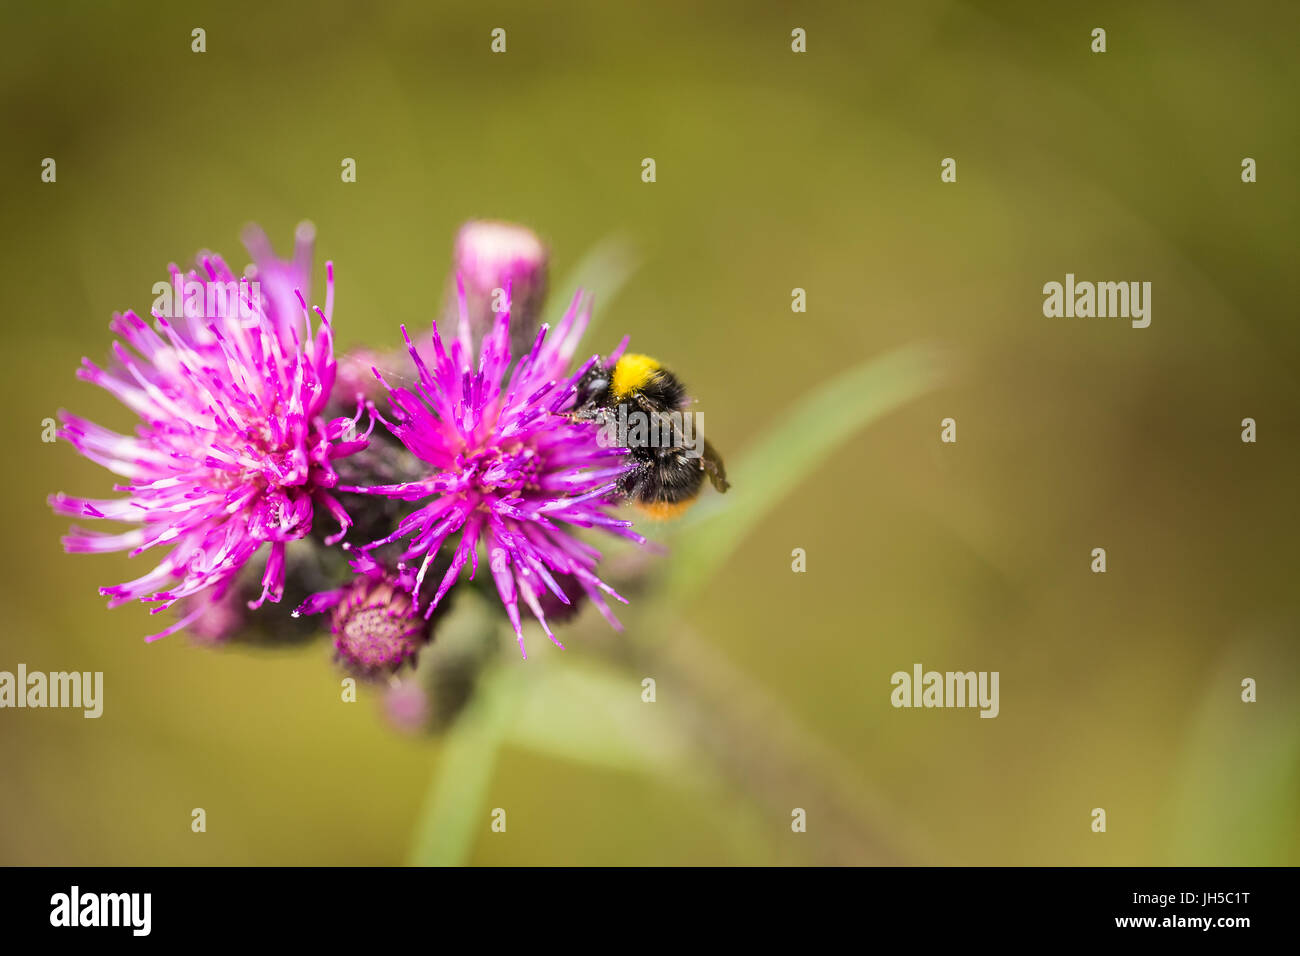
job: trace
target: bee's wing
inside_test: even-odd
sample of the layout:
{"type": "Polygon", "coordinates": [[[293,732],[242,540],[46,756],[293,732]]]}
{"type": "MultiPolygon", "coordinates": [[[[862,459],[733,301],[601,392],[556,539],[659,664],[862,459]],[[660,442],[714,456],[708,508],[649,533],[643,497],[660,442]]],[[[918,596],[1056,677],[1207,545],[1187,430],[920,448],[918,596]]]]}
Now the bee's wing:
{"type": "Polygon", "coordinates": [[[725,466],[721,458],[707,439],[705,439],[701,460],[701,464],[708,475],[713,486],[719,493],[725,493],[730,485],[726,478],[725,466]]]}

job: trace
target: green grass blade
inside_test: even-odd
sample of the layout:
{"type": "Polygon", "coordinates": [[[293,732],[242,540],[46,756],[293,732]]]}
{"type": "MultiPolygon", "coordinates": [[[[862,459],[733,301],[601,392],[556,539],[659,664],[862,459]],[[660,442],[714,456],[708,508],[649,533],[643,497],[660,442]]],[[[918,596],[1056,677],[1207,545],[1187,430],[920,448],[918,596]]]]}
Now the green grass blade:
{"type": "Polygon", "coordinates": [[[532,688],[509,732],[508,743],[540,753],[605,768],[637,772],[670,774],[679,780],[688,773],[689,746],[681,728],[665,708],[644,703],[638,679],[588,660],[566,662],[534,668],[532,688]]]}
{"type": "Polygon", "coordinates": [[[512,667],[491,667],[484,673],[473,702],[446,734],[421,815],[409,862],[421,866],[460,866],[468,863],[476,837],[488,828],[488,792],[502,746],[517,708],[522,688],[512,667]]]}

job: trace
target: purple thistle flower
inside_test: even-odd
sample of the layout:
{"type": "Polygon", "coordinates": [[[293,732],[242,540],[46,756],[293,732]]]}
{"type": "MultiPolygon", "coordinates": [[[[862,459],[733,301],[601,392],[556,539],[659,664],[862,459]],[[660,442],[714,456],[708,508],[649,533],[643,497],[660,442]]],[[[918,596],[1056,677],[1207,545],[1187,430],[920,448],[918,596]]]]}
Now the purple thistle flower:
{"type": "Polygon", "coordinates": [[[294,262],[277,261],[259,230],[245,236],[256,263],[242,286],[219,256],[200,255],[197,269],[184,274],[174,265],[169,267],[179,295],[172,318],[156,309],[152,326],[133,312],[114,315],[110,328],[126,342],[114,342],[114,366],[103,370],[85,358],[77,376],[107,390],[143,420],[131,437],[61,411],[62,435],[83,455],[124,478],[125,498],[93,499],[54,494],[49,500],[56,513],[139,525],[118,534],[72,529],[62,542],[69,552],[101,553],[128,549],[132,557],[156,546],[172,546],[155,568],[134,581],[100,589],[114,607],[131,601],[158,602],[153,614],[204,591],[208,601],[190,601],[178,622],[145,640],[162,638],[185,626],[224,597],[239,571],[269,542],[261,595],[250,607],[280,600],[284,588],[285,543],[309,534],[318,507],[335,519],[343,529],[328,541],[339,540],[352,522],[330,490],[338,483],[331,461],[367,446],[351,434],[360,416],[326,421],[321,417],[335,378],[331,325],[334,286],[332,264],[327,263],[326,304],[314,334],[304,295],[308,291],[312,235],[300,226],[294,262]]]}
{"type": "MultiPolygon", "coordinates": [[[[565,412],[572,407],[578,381],[597,359],[595,355],[571,376],[565,373],[590,316],[580,292],[554,331],[543,324],[525,355],[512,365],[509,309],[501,313],[481,344],[476,370],[473,366],[473,337],[464,286],[458,277],[459,334],[448,350],[434,322],[428,363],[401,327],[418,376],[414,389],[392,386],[375,370],[387,387],[395,421],[383,423],[418,458],[432,467],[429,477],[403,484],[346,489],[422,503],[388,537],[364,546],[368,550],[409,538],[402,560],[422,558],[412,589],[417,601],[425,576],[443,544],[460,535],[449,564],[425,612],[430,615],[470,563],[470,579],[477,573],[479,545],[486,552],[493,581],[526,658],[518,603],[522,600],[557,646],[540,598],[548,593],[567,606],[573,601],[556,579],[567,575],[616,629],[620,627],[600,592],[627,602],[594,573],[600,551],[572,535],[573,527],[599,528],[644,544],[643,538],[609,513],[618,477],[626,470],[625,449],[601,446],[596,423],[573,421],[565,412]]],[[[625,341],[608,361],[614,362],[625,346],[625,341]]]]}

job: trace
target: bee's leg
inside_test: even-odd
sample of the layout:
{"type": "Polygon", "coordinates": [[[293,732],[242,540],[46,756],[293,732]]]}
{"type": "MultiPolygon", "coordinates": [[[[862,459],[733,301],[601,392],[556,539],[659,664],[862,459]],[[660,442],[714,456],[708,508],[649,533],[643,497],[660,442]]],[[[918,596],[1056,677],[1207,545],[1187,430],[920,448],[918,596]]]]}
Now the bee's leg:
{"type": "Polygon", "coordinates": [[[561,412],[550,412],[551,415],[563,418],[574,423],[594,423],[603,426],[613,419],[609,409],[602,406],[591,407],[585,406],[561,412]]]}
{"type": "Polygon", "coordinates": [[[654,464],[648,461],[638,460],[633,462],[618,480],[617,488],[620,495],[628,500],[637,500],[641,498],[647,482],[654,470],[654,464]]]}
{"type": "Polygon", "coordinates": [[[707,474],[715,490],[724,494],[730,486],[726,478],[725,467],[721,458],[713,447],[706,439],[704,443],[704,454],[699,458],[700,466],[707,474]]]}

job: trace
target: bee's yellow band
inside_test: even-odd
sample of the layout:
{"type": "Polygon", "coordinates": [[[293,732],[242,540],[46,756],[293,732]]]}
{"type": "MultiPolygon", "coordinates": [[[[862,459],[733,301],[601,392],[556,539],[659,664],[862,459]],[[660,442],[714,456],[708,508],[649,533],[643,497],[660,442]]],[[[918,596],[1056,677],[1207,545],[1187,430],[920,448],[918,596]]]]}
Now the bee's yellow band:
{"type": "Polygon", "coordinates": [[[611,391],[616,400],[623,400],[646,385],[661,366],[655,359],[643,354],[627,354],[620,358],[613,371],[611,391]]]}

